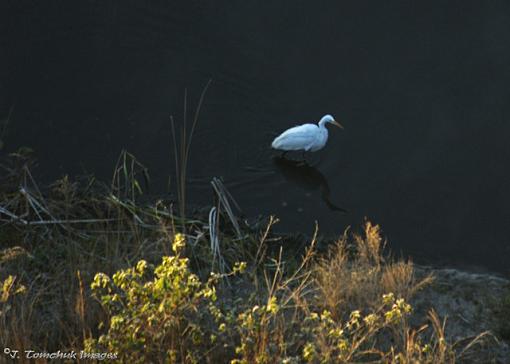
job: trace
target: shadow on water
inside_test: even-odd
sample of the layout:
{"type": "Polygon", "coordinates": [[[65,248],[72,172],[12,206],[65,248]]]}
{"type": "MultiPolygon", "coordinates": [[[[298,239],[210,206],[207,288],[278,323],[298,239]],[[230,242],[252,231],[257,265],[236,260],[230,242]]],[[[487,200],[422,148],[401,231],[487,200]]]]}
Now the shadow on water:
{"type": "Polygon", "coordinates": [[[305,190],[310,191],[319,190],[321,194],[322,199],[330,210],[340,212],[347,213],[347,210],[332,203],[330,199],[330,189],[326,177],[316,168],[310,165],[305,161],[300,161],[288,159],[280,156],[275,156],[273,159],[273,164],[279,171],[287,181],[305,190]]]}

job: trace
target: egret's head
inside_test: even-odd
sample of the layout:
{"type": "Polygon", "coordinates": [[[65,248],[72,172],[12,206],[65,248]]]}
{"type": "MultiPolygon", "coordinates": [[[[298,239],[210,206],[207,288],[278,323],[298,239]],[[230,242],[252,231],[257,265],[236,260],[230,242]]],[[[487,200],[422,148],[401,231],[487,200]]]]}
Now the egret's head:
{"type": "Polygon", "coordinates": [[[327,123],[330,123],[334,125],[343,129],[343,126],[334,119],[332,115],[326,114],[328,115],[323,116],[320,121],[320,122],[318,123],[323,125],[327,123]]]}

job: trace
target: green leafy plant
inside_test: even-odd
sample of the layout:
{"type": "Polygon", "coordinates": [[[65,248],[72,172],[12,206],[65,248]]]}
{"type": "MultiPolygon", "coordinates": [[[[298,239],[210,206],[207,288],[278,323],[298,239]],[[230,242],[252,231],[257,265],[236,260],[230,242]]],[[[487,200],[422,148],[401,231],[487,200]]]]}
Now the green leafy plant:
{"type": "Polygon", "coordinates": [[[197,362],[198,358],[192,354],[202,342],[204,334],[193,316],[209,301],[216,301],[214,289],[202,284],[196,275],[188,270],[188,259],[178,256],[183,244],[183,236],[177,234],[172,245],[175,255],[163,257],[160,265],[154,268],[142,259],[135,267],[118,271],[112,277],[99,273],[95,277],[91,287],[110,317],[107,323],[108,329],[107,333],[100,336],[96,343],[90,341],[89,345],[99,345],[110,351],[119,352],[120,358],[134,362],[160,361],[166,358],[175,361],[197,362]]]}
{"type": "MultiPolygon", "coordinates": [[[[104,323],[108,331],[96,340],[90,338],[85,345],[91,350],[103,349],[112,352],[118,353],[120,359],[133,363],[158,362],[181,362],[198,363],[202,357],[215,343],[215,331],[208,328],[207,322],[220,320],[222,315],[216,304],[217,298],[215,286],[221,276],[213,275],[204,284],[189,268],[189,259],[179,256],[185,245],[184,235],[176,234],[172,244],[173,256],[163,256],[161,264],[155,267],[142,260],[134,267],[118,271],[111,277],[102,273],[97,273],[91,286],[94,295],[99,299],[110,319],[104,323]]],[[[244,264],[238,264],[234,269],[233,274],[244,270],[244,264]]]]}

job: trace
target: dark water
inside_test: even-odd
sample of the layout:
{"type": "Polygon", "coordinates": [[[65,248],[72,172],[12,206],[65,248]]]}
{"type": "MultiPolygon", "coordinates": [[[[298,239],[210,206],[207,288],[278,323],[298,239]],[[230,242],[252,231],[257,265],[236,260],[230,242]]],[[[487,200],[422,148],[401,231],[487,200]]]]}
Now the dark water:
{"type": "Polygon", "coordinates": [[[509,140],[510,126],[510,3],[506,2],[395,2],[216,2],[205,5],[197,1],[178,2],[112,1],[53,2],[3,1],[1,12],[0,108],[4,117],[14,105],[8,126],[1,134],[5,152],[26,144],[37,151],[40,179],[50,180],[65,173],[93,172],[108,178],[121,148],[127,148],[149,167],[153,180],[152,193],[164,193],[167,177],[174,171],[169,114],[182,121],[184,88],[188,90],[189,109],[194,109],[205,82],[212,78],[193,142],[189,170],[191,202],[211,203],[210,178],[220,175],[248,216],[273,213],[281,217],[280,230],[311,233],[317,219],[324,234],[337,235],[349,225],[359,226],[365,216],[382,225],[393,252],[410,254],[418,261],[509,273],[510,245],[509,140]],[[327,148],[309,157],[310,167],[274,160],[268,147],[274,135],[297,123],[314,121],[329,112],[345,125],[345,131],[332,130],[327,148]]]}

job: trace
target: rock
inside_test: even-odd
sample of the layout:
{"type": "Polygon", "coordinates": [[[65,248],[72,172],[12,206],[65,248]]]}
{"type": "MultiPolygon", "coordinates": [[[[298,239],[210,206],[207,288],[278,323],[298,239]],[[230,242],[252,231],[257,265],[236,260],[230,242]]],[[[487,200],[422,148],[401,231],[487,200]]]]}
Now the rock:
{"type": "Polygon", "coordinates": [[[510,363],[510,343],[499,334],[502,324],[510,326],[510,317],[501,317],[500,305],[510,293],[510,281],[502,277],[484,273],[473,273],[452,269],[438,269],[421,266],[415,266],[418,277],[432,273],[435,278],[432,284],[418,293],[411,302],[415,312],[413,325],[424,324],[423,320],[430,308],[434,309],[442,319],[447,318],[445,333],[447,339],[451,342],[463,342],[467,343],[481,333],[490,332],[486,337],[485,344],[474,346],[471,355],[459,358],[459,362],[480,363],[484,362],[499,363],[510,363]],[[507,320],[506,324],[500,321],[507,320]]]}

